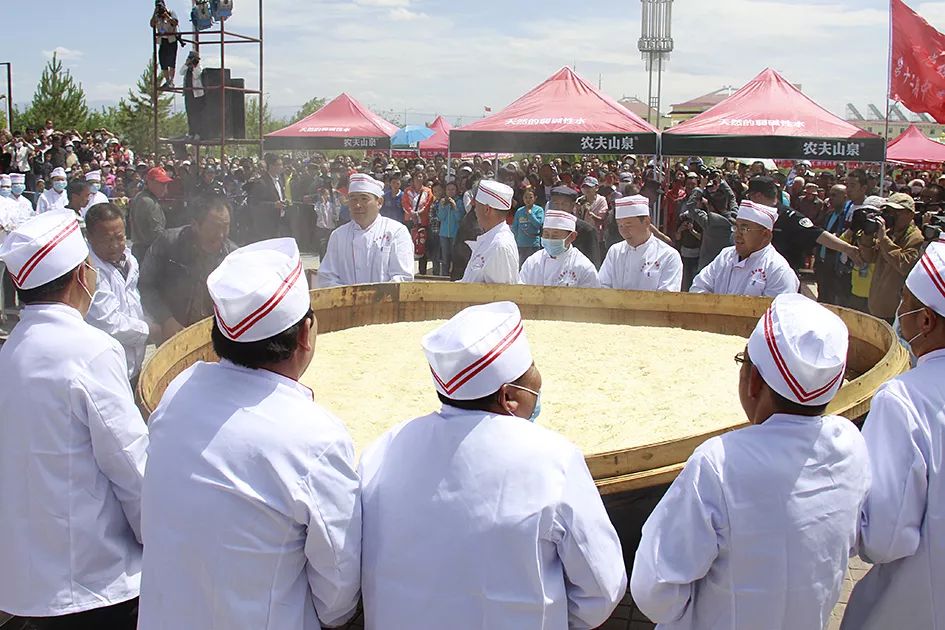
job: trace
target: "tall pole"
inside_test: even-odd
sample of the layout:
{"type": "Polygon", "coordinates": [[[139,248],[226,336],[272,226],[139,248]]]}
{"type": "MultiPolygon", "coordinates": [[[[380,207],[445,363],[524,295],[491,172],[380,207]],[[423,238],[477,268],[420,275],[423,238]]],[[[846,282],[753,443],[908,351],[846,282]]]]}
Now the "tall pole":
{"type": "Polygon", "coordinates": [[[7,74],[7,119],[8,129],[12,132],[14,127],[13,116],[12,80],[12,62],[2,62],[0,65],[6,66],[7,74]]]}
{"type": "Polygon", "coordinates": [[[264,59],[263,30],[263,0],[259,0],[259,100],[260,104],[259,113],[259,138],[258,150],[259,158],[263,159],[264,147],[263,143],[264,133],[263,125],[264,119],[264,113],[262,108],[263,98],[264,72],[263,63],[264,59]]]}
{"type": "Polygon", "coordinates": [[[886,146],[888,142],[889,136],[890,98],[890,91],[892,67],[892,0],[890,0],[889,7],[888,55],[887,72],[887,82],[885,92],[885,99],[886,103],[884,129],[883,140],[884,141],[883,158],[880,177],[880,188],[879,192],[880,196],[884,195],[886,174],[886,146]]]}
{"type": "Polygon", "coordinates": [[[157,29],[153,28],[152,44],[153,49],[152,66],[152,103],[153,125],[153,150],[156,155],[158,151],[159,133],[159,116],[158,109],[159,105],[158,86],[158,48],[157,29]]]}

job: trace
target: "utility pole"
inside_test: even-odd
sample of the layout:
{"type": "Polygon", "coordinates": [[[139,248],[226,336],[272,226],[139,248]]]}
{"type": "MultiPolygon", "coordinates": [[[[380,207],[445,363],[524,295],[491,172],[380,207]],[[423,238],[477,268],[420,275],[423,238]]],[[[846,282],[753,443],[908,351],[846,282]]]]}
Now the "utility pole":
{"type": "Polygon", "coordinates": [[[659,128],[660,120],[661,81],[664,64],[668,62],[674,45],[671,33],[672,11],[673,0],[641,0],[642,8],[642,32],[638,44],[638,48],[646,65],[649,77],[647,121],[659,128]],[[654,73],[657,80],[657,90],[654,98],[653,92],[654,73]],[[655,122],[651,119],[654,112],[656,116],[655,122]]]}

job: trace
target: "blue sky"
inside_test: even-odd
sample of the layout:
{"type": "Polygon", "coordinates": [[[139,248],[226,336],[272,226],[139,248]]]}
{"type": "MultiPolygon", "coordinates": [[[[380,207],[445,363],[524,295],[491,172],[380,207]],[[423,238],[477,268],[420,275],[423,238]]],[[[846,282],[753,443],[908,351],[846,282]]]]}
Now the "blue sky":
{"type": "MultiPolygon", "coordinates": [[[[465,2],[422,0],[265,0],[265,90],[277,114],[288,114],[314,95],[332,97],[344,90],[377,110],[406,111],[409,123],[419,123],[440,112],[452,120],[480,115],[485,104],[497,111],[564,65],[575,65],[577,72],[595,84],[600,76],[604,91],[615,97],[646,96],[647,78],[636,45],[640,33],[639,0],[584,0],[580,2],[517,0],[465,2]]],[[[841,115],[848,101],[864,110],[867,102],[881,103],[885,89],[888,29],[887,0],[674,0],[673,31],[676,48],[663,80],[664,108],[726,85],[739,86],[769,65],[775,68],[820,103],[841,115]]],[[[16,46],[5,46],[4,56],[14,65],[14,101],[28,103],[45,62],[55,49],[86,90],[92,104],[115,102],[132,86],[151,56],[149,19],[153,4],[148,0],[88,0],[83,3],[55,2],[56,27],[49,27],[50,3],[15,3],[16,46]]],[[[227,48],[228,67],[254,85],[259,50],[250,44],[227,48]]],[[[255,34],[257,0],[235,0],[236,12],[227,28],[255,34]]],[[[939,28],[945,30],[945,1],[912,2],[912,6],[939,28]]],[[[168,0],[168,5],[183,18],[191,0],[168,0]]],[[[204,46],[204,67],[214,65],[214,54],[204,46]]]]}

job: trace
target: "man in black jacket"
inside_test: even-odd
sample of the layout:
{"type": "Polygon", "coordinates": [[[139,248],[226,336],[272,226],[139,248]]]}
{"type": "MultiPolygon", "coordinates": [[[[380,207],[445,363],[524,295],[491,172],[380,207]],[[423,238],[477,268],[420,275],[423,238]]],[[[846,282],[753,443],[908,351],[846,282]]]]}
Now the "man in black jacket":
{"type": "Polygon", "coordinates": [[[284,170],[283,161],[277,154],[268,153],[264,156],[265,172],[250,185],[248,193],[248,204],[252,211],[253,237],[254,241],[264,240],[278,237],[283,220],[286,214],[285,189],[282,174],[284,170]]]}

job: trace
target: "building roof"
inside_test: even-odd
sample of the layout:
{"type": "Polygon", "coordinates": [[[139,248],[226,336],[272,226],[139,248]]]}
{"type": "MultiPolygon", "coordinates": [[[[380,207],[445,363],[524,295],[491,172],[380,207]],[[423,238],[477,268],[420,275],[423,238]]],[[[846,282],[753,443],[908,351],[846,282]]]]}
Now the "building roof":
{"type": "Polygon", "coordinates": [[[673,104],[671,105],[672,111],[677,112],[680,110],[685,111],[702,111],[718,104],[730,96],[735,90],[730,86],[725,86],[713,92],[708,93],[685,102],[673,104]]]}

